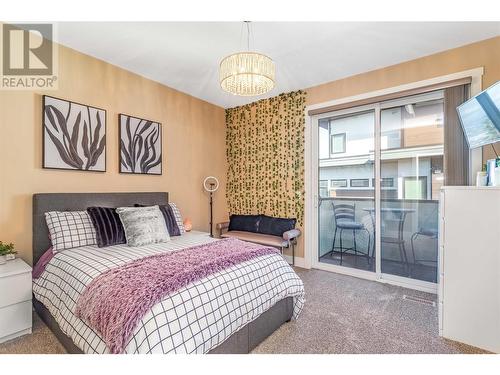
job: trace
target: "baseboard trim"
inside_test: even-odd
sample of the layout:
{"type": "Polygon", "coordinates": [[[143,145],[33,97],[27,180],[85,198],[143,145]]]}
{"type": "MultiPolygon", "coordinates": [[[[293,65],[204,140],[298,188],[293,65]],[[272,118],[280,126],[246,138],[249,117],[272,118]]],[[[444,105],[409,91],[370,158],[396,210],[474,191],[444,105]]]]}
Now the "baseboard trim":
{"type": "MultiPolygon", "coordinates": [[[[305,258],[296,256],[295,259],[295,266],[298,267],[303,268],[307,268],[305,260],[305,258]]],[[[290,255],[283,255],[286,261],[290,264],[292,264],[292,256],[290,255]]]]}

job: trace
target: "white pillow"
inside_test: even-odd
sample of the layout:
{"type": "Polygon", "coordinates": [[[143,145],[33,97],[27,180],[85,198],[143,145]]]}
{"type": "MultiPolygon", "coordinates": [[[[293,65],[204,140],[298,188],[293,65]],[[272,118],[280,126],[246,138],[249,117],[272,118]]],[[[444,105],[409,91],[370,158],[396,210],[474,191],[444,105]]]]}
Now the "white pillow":
{"type": "Polygon", "coordinates": [[[128,246],[141,246],[149,244],[169,241],[170,237],[163,215],[158,206],[152,206],[148,207],[121,207],[116,209],[124,228],[128,246]]]}
{"type": "Polygon", "coordinates": [[[87,211],[52,211],[44,213],[51,240],[53,252],[58,252],[67,249],[90,245],[96,245],[96,232],[87,211]]]}
{"type": "Polygon", "coordinates": [[[186,231],[184,226],[182,217],[179,209],[178,208],[175,203],[169,203],[170,206],[174,215],[175,219],[181,235],[185,233],[186,233],[186,231]]]}

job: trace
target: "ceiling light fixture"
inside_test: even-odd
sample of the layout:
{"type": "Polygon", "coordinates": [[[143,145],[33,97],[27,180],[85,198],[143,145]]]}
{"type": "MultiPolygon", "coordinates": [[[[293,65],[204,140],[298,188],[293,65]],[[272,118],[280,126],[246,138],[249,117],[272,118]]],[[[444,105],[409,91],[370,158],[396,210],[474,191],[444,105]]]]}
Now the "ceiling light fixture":
{"type": "Polygon", "coordinates": [[[225,91],[237,96],[255,96],[264,94],[273,89],[275,85],[275,65],[273,60],[264,54],[250,51],[250,21],[245,21],[247,29],[247,51],[232,54],[224,58],[220,64],[219,77],[221,88],[225,91]]]}

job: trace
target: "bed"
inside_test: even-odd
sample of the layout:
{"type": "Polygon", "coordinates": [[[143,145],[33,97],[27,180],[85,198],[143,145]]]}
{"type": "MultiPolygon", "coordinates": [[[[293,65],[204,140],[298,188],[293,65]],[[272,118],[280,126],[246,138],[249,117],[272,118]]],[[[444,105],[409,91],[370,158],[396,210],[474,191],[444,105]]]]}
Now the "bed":
{"type": "MultiPolygon", "coordinates": [[[[125,349],[124,353],[248,353],[284,323],[299,315],[304,302],[304,291],[302,281],[279,254],[269,254],[239,264],[195,282],[169,295],[150,309],[142,319],[125,349]]],[[[205,233],[192,231],[162,244],[155,244],[133,248],[126,245],[117,245],[105,248],[89,246],[66,250],[57,254],[51,259],[42,275],[33,281],[34,307],[40,317],[53,332],[69,353],[109,353],[106,345],[98,333],[73,313],[76,301],[87,285],[97,276],[109,269],[139,258],[216,241],[205,233]]],[[[62,211],[83,210],[90,206],[116,207],[120,206],[168,204],[168,194],[163,192],[146,193],[57,193],[35,194],[33,198],[33,259],[34,265],[50,245],[44,213],[50,211],[62,211]]]]}

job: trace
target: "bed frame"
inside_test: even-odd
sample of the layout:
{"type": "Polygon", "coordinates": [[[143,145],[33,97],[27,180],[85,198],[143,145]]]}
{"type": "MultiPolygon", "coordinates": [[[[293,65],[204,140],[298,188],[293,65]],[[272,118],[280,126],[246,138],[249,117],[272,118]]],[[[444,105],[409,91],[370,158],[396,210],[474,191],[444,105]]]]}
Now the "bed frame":
{"type": "MultiPolygon", "coordinates": [[[[132,192],[130,193],[42,193],[33,195],[33,265],[37,262],[50,245],[47,226],[45,220],[44,213],[50,211],[84,210],[90,206],[102,206],[107,207],[130,206],[136,204],[147,205],[168,204],[168,192],[132,192]]],[[[210,351],[210,353],[225,354],[239,354],[248,353],[269,336],[284,323],[290,321],[293,311],[293,299],[289,297],[280,301],[257,318],[232,335],[221,344],[210,351]]],[[[69,353],[80,354],[83,352],[74,343],[60,328],[55,319],[41,302],[33,297],[33,304],[36,312],[54,334],[69,353]]]]}

